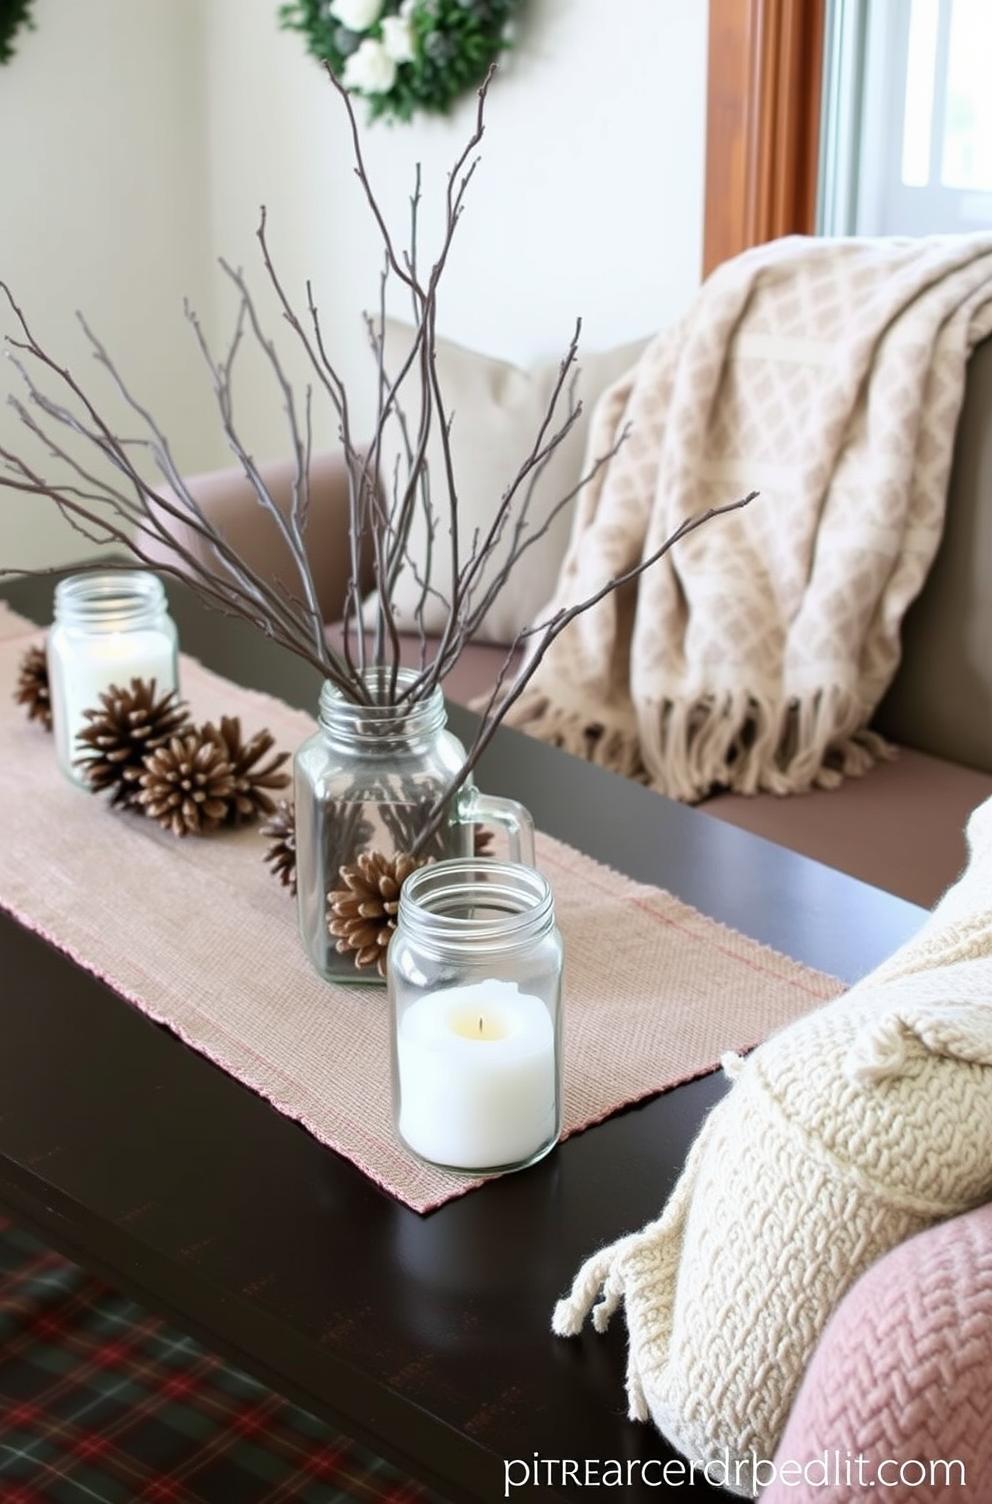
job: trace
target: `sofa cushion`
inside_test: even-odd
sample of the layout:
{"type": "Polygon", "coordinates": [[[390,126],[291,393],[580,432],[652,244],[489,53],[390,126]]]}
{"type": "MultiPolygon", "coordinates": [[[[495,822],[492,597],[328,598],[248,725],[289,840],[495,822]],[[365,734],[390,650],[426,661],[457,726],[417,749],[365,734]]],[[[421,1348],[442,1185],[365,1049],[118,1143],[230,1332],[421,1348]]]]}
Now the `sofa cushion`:
{"type": "Polygon", "coordinates": [[[992,337],[977,347],[970,360],[964,403],[959,420],[941,545],[918,599],[908,611],[902,629],[902,662],[894,681],[874,720],[877,728],[897,742],[992,772],[992,458],[992,337]]]}
{"type": "Polygon", "coordinates": [[[930,907],[961,871],[965,859],[964,826],[971,811],[992,794],[992,776],[903,747],[893,761],[879,764],[861,778],[847,778],[838,789],[789,796],[720,794],[702,805],[704,812],[818,860],[918,904],[930,907]]]}
{"type": "MultiPolygon", "coordinates": [[[[560,367],[558,357],[526,370],[463,348],[447,340],[437,340],[436,365],[440,386],[452,418],[451,445],[459,499],[459,523],[465,551],[477,531],[483,538],[493,520],[500,498],[536,441],[560,367]]],[[[637,362],[645,341],[598,353],[581,352],[577,382],[583,413],[540,470],[530,505],[531,528],[535,535],[553,507],[581,481],[589,416],[600,394],[637,362]]],[[[552,593],[568,541],[574,501],[557,515],[546,532],[519,558],[506,585],[486,614],[476,636],[483,641],[506,643],[533,621],[552,593]]],[[[436,418],[427,454],[437,528],[432,565],[432,583],[446,598],[450,593],[451,570],[447,546],[445,462],[436,418]]],[[[385,320],[385,369],[393,378],[407,359],[414,331],[400,321],[385,320]]],[[[408,568],[399,576],[392,598],[400,625],[412,629],[422,589],[408,568]]],[[[384,491],[391,493],[396,462],[405,475],[404,445],[397,423],[387,428],[379,469],[384,491]]],[[[421,403],[419,369],[415,364],[401,386],[401,402],[414,434],[421,403]]],[[[422,570],[427,546],[427,531],[422,509],[417,507],[410,536],[410,552],[422,570]]],[[[425,604],[426,630],[437,633],[442,627],[443,605],[430,597],[425,604]]],[[[563,422],[569,408],[563,395],[554,428],[563,422]]],[[[511,535],[508,530],[496,560],[504,556],[511,535]]],[[[483,585],[493,578],[491,568],[482,575],[483,585]]]]}
{"type": "MultiPolygon", "coordinates": [[[[228,468],[186,477],[185,484],[211,526],[230,544],[247,566],[269,583],[300,593],[298,576],[288,545],[269,513],[259,504],[255,488],[238,467],[228,468]]],[[[349,511],[347,469],[342,455],[335,450],[315,454],[311,460],[307,549],[323,619],[334,620],[344,608],[350,565],[346,541],[349,511]]],[[[169,527],[176,541],[207,571],[224,580],[228,572],[202,534],[185,521],[173,519],[169,527]]],[[[261,480],[283,516],[291,512],[295,466],[290,460],[258,465],[261,480]]],[[[142,546],[151,562],[167,566],[176,563],[171,549],[153,536],[145,536],[142,546]]],[[[371,550],[368,540],[363,540],[359,561],[362,589],[371,581],[371,550]]],[[[163,485],[161,493],[174,499],[174,493],[163,485]]]]}

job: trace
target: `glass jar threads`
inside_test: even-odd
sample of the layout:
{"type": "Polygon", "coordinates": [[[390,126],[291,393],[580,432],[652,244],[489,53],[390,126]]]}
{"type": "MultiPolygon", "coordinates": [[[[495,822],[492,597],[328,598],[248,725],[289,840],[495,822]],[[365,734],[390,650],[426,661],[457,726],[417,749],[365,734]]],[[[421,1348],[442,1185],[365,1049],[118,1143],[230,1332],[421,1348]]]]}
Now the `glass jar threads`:
{"type": "Polygon", "coordinates": [[[420,1158],[445,1169],[474,1174],[517,1170],[542,1158],[556,1143],[561,1130],[562,943],[555,921],[553,898],[545,878],[528,866],[470,859],[447,860],[421,869],[407,879],[401,893],[398,926],[389,949],[388,980],[392,1019],[393,1100],[396,1128],[401,1141],[420,1158]]]}
{"type": "Polygon", "coordinates": [[[84,711],[98,707],[101,695],[112,686],[127,688],[133,678],[155,682],[157,695],[165,694],[178,688],[177,631],[169,614],[162,582],[150,572],[121,570],[78,574],[61,579],[55,590],[54,624],[48,636],[47,651],[54,738],[58,763],[64,775],[81,786],[86,783],[74,761],[79,756],[75,738],[85,726],[84,711]]]}
{"type": "MultiPolygon", "coordinates": [[[[373,669],[365,675],[371,699],[363,705],[347,700],[334,685],[326,682],[320,695],[317,732],[298,749],[294,763],[298,912],[302,941],[314,966],[326,979],[348,983],[382,985],[382,978],[362,947],[330,932],[329,894],[347,887],[359,857],[374,853],[390,862],[402,854],[435,859],[471,854],[474,826],[484,823],[501,826],[508,834],[514,860],[533,861],[533,826],[526,809],[512,801],[481,796],[470,779],[452,798],[430,839],[418,845],[426,824],[461,767],[465,755],[462,745],[447,728],[444,700],[439,688],[423,701],[388,703],[380,699],[392,671],[373,669]]],[[[400,695],[417,675],[405,668],[396,677],[400,695]]]]}

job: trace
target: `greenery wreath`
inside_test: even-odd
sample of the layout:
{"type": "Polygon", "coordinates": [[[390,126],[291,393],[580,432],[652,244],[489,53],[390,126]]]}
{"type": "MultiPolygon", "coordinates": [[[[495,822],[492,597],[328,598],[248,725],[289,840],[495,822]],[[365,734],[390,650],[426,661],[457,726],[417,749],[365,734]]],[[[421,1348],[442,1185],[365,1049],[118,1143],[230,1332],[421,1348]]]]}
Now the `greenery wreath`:
{"type": "Polygon", "coordinates": [[[0,0],[0,65],[8,63],[14,54],[13,40],[16,33],[23,25],[31,25],[30,14],[31,0],[0,0]]]}
{"type": "Polygon", "coordinates": [[[512,44],[511,22],[521,0],[288,0],[279,8],[282,26],[305,34],[309,53],[328,63],[347,89],[368,99],[371,119],[383,116],[409,120],[417,109],[446,114],[459,96],[482,82],[492,62],[512,44]]]}

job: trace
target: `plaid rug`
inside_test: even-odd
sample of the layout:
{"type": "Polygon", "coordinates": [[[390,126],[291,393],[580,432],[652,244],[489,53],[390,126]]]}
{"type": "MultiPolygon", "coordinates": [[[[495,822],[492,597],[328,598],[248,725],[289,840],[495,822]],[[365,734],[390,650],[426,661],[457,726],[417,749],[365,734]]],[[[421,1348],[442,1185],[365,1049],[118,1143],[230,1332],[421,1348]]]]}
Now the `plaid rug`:
{"type": "Polygon", "coordinates": [[[319,1420],[207,1352],[202,1347],[0,1218],[0,1501],[4,1504],[354,1504],[439,1504],[437,1498],[319,1420]]]}

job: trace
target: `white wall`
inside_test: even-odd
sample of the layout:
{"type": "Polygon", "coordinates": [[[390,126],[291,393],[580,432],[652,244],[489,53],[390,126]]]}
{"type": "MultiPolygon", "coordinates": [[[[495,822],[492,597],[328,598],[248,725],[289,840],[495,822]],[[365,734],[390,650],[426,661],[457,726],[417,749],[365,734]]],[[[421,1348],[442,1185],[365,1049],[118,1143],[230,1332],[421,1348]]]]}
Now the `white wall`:
{"type": "MultiPolygon", "coordinates": [[[[208,0],[204,7],[204,52],[207,59],[208,107],[204,158],[209,206],[207,246],[214,271],[214,335],[220,343],[230,329],[234,306],[231,287],[215,265],[220,257],[244,268],[255,291],[260,312],[299,388],[306,382],[306,364],[296,360],[293,337],[282,324],[263,272],[255,236],[262,204],[268,211],[270,245],[282,279],[298,306],[305,309],[305,282],[311,277],[323,290],[348,280],[351,292],[338,287],[335,307],[346,300],[357,314],[361,298],[339,236],[330,159],[334,96],[326,77],[305,51],[301,37],[279,30],[275,0],[208,0]]],[[[259,459],[280,458],[288,452],[285,418],[269,370],[246,348],[240,380],[235,389],[237,419],[259,459]]],[[[322,442],[333,443],[334,431],[329,414],[321,433],[322,442]]]]}
{"type": "MultiPolygon", "coordinates": [[[[604,348],[651,332],[679,314],[698,284],[702,241],[707,7],[704,0],[627,0],[616,8],[597,0],[530,0],[521,19],[519,42],[492,90],[482,158],[445,282],[438,323],[442,333],[480,350],[522,362],[563,351],[579,313],[588,349],[604,348]]],[[[212,232],[216,248],[243,255],[260,198],[268,203],[273,244],[295,280],[312,275],[345,372],[360,393],[359,410],[370,411],[372,387],[358,311],[375,303],[379,247],[353,168],[341,103],[295,36],[277,32],[271,0],[211,0],[208,9],[211,108],[212,232]]],[[[417,119],[408,127],[377,123],[365,136],[368,165],[393,223],[404,229],[415,162],[421,161],[426,189],[425,227],[443,189],[448,168],[470,132],[475,102],[467,99],[450,119],[417,119]]],[[[277,415],[256,414],[260,446],[271,453],[285,446],[277,415]]]]}
{"type": "MultiPolygon", "coordinates": [[[[341,103],[297,36],[279,31],[274,0],[37,0],[38,27],[0,78],[0,267],[46,337],[80,361],[71,310],[82,305],[168,428],[188,469],[225,463],[225,451],[179,306],[184,292],[196,302],[212,335],[222,330],[232,305],[213,258],[222,254],[251,270],[268,323],[288,351],[292,349],[258,277],[254,234],[259,203],[269,206],[271,243],[286,281],[298,295],[308,274],[315,280],[329,338],[353,390],[360,423],[370,414],[373,389],[359,313],[375,301],[380,252],[352,166],[341,103]]],[[[585,346],[600,349],[654,330],[680,313],[698,282],[701,253],[705,93],[706,0],[626,0],[620,8],[596,0],[528,0],[516,50],[493,89],[483,156],[446,281],[439,317],[440,332],[476,348],[522,362],[563,350],[577,314],[583,314],[585,346]]],[[[415,161],[424,164],[425,225],[472,120],[469,100],[451,119],[372,127],[366,138],[369,165],[386,207],[402,227],[415,161]]],[[[0,494],[0,565],[79,556],[81,544],[39,504],[14,504],[0,494]]],[[[262,367],[247,361],[236,392],[240,422],[260,460],[286,453],[279,399],[262,367]]],[[[0,437],[11,435],[10,417],[0,412],[0,437]]]]}
{"type": "MultiPolygon", "coordinates": [[[[192,353],[180,306],[183,292],[201,301],[209,295],[210,282],[203,238],[206,182],[196,169],[203,130],[198,0],[36,0],[36,31],[20,33],[16,57],[0,74],[0,269],[43,341],[69,361],[75,374],[93,381],[93,371],[73,318],[79,307],[172,433],[185,463],[197,468],[216,455],[202,403],[191,392],[192,353]]],[[[43,500],[17,501],[0,491],[0,566],[46,563],[78,557],[89,549],[43,500]]],[[[4,366],[0,370],[0,442],[22,443],[21,425],[5,404],[15,374],[4,366]]],[[[0,333],[13,330],[5,308],[0,311],[0,333]]]]}

